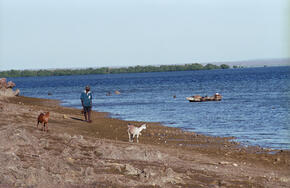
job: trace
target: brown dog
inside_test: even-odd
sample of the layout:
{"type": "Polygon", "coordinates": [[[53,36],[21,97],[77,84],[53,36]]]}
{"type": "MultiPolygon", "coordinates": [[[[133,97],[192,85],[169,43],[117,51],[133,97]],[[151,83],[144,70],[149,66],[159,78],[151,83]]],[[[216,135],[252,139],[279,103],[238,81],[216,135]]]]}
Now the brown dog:
{"type": "Polygon", "coordinates": [[[48,126],[47,125],[49,117],[49,112],[44,113],[46,114],[42,113],[38,116],[37,123],[37,127],[38,129],[38,125],[39,123],[43,123],[43,126],[42,130],[46,131],[44,130],[48,131],[48,126]]]}

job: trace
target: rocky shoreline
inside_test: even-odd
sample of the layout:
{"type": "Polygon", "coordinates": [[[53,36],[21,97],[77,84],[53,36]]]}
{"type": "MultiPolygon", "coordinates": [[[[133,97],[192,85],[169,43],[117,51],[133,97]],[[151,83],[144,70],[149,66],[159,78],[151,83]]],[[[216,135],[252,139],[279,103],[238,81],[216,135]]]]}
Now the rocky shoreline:
{"type": "Polygon", "coordinates": [[[4,96],[8,97],[19,96],[20,92],[20,90],[18,89],[17,88],[14,92],[13,89],[16,85],[15,83],[11,81],[7,82],[6,78],[0,78],[0,96],[4,96]]]}
{"type": "Polygon", "coordinates": [[[117,119],[109,118],[106,113],[93,112],[93,124],[82,121],[82,115],[78,109],[61,107],[58,101],[25,97],[0,97],[0,187],[130,187],[290,187],[290,151],[264,149],[257,147],[243,147],[229,138],[211,137],[183,131],[177,128],[166,127],[156,123],[147,123],[147,127],[139,138],[140,143],[128,143],[127,123],[139,125],[145,122],[129,122],[117,119]],[[36,128],[37,116],[42,112],[50,111],[50,117],[48,125],[48,133],[36,128]]]}

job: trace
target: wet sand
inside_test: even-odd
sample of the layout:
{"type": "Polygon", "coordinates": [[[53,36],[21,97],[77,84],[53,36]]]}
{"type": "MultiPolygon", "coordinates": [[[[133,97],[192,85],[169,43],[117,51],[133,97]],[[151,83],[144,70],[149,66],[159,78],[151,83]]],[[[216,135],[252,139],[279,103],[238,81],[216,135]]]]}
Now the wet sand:
{"type": "Polygon", "coordinates": [[[138,143],[128,143],[127,124],[130,123],[139,126],[145,122],[129,122],[117,119],[109,118],[107,113],[93,112],[92,124],[85,122],[79,109],[61,107],[57,101],[24,97],[2,98],[0,100],[0,187],[131,187],[290,187],[290,151],[264,149],[259,147],[244,147],[228,138],[211,137],[163,126],[158,123],[147,123],[147,129],[143,130],[138,143]],[[48,125],[49,132],[40,131],[42,126],[36,127],[37,117],[41,112],[50,112],[50,117],[48,125]]]}

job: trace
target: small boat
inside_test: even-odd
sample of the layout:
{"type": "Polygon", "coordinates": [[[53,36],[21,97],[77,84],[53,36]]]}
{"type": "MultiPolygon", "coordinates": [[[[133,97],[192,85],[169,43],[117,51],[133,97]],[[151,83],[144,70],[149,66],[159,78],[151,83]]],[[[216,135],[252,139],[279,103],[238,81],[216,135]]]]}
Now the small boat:
{"type": "Polygon", "coordinates": [[[213,101],[221,101],[222,97],[219,93],[217,93],[213,96],[209,97],[207,96],[203,97],[199,95],[187,97],[185,98],[190,102],[198,102],[213,101]]]}

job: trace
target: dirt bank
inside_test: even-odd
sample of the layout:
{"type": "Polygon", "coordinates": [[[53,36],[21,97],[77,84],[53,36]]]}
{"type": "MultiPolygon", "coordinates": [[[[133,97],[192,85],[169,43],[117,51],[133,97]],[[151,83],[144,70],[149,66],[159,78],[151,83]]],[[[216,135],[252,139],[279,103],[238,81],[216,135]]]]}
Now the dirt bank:
{"type": "MultiPolygon", "coordinates": [[[[140,144],[128,142],[127,126],[128,122],[116,119],[108,118],[106,113],[93,112],[93,124],[82,121],[82,115],[79,110],[59,106],[57,101],[24,97],[14,97],[12,98],[0,98],[0,187],[56,187],[115,187],[290,187],[290,152],[263,149],[258,147],[243,147],[227,138],[210,137],[182,131],[178,129],[161,126],[157,123],[148,123],[147,129],[143,131],[139,139],[140,144]],[[36,120],[39,113],[49,111],[51,116],[48,125],[49,132],[43,132],[36,128],[36,120]]],[[[129,122],[140,126],[143,122],[129,122]]]]}

